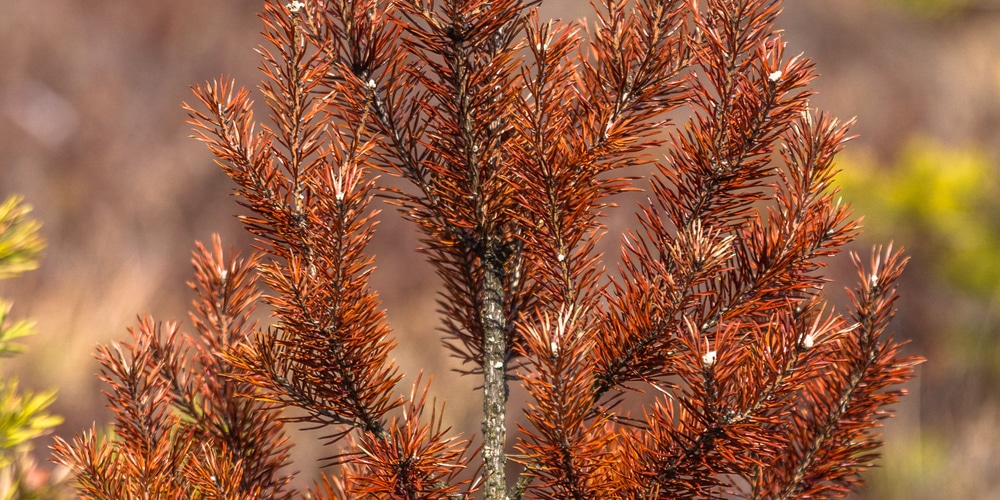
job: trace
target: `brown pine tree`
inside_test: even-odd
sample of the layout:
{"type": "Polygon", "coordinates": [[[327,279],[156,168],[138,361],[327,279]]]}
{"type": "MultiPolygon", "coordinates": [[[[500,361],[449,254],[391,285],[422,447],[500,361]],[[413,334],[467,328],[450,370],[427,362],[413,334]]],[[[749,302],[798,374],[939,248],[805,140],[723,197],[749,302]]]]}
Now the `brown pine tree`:
{"type": "Polygon", "coordinates": [[[822,266],[859,231],[847,207],[834,200],[832,159],[848,139],[848,126],[808,107],[811,61],[785,55],[785,44],[773,26],[778,0],[603,0],[591,25],[538,20],[535,0],[312,0],[265,4],[262,94],[271,114],[268,126],[255,123],[250,92],[224,80],[197,87],[190,121],[233,182],[262,255],[244,261],[223,259],[219,242],[195,253],[195,338],[142,319],[129,344],[99,350],[118,438],[98,444],[92,434],[57,445],[57,458],[76,469],[79,489],[88,498],[291,498],[280,407],[297,408],[296,420],[322,431],[337,467],[310,495],[317,498],[694,498],[831,498],[849,492],[878,453],[878,427],[919,359],[900,357],[900,347],[886,333],[904,260],[898,252],[877,250],[867,267],[855,256],[861,279],[845,315],[824,305],[822,266]],[[421,383],[405,394],[389,355],[395,344],[369,278],[375,262],[366,249],[375,228],[371,203],[380,188],[423,233],[423,250],[445,286],[440,300],[446,348],[466,362],[468,374],[481,378],[484,415],[480,453],[442,427],[440,414],[421,383]],[[612,195],[645,186],[629,175],[642,169],[653,171],[637,228],[624,235],[620,268],[609,273],[595,248],[612,195]],[[507,438],[509,382],[520,382],[531,397],[514,437],[507,438]],[[258,298],[271,307],[275,323],[261,330],[247,320],[258,298]],[[375,185],[378,170],[409,180],[412,190],[393,190],[375,185]],[[657,403],[634,411],[628,395],[637,390],[657,391],[657,403]],[[508,457],[521,464],[519,477],[506,477],[508,457]],[[257,275],[270,291],[262,297],[253,286],[257,275]],[[681,127],[671,125],[682,109],[690,111],[681,127]]]}

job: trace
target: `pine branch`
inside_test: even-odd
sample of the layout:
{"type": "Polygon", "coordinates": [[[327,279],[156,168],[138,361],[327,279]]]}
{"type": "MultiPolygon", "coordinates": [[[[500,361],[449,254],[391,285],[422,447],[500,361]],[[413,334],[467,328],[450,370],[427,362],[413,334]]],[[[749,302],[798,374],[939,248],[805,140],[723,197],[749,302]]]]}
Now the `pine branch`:
{"type": "MultiPolygon", "coordinates": [[[[524,410],[531,428],[519,427],[520,435],[517,447],[524,455],[518,459],[527,466],[524,476],[537,480],[532,485],[532,497],[555,499],[571,498],[576,499],[613,497],[609,473],[614,458],[611,452],[617,436],[609,431],[606,418],[591,418],[591,396],[589,390],[593,383],[593,373],[587,359],[593,340],[584,334],[593,326],[592,317],[582,310],[566,308],[555,318],[543,318],[536,327],[526,327],[524,357],[532,360],[521,379],[534,401],[524,410]]],[[[514,499],[521,496],[515,491],[514,499]]]]}
{"type": "Polygon", "coordinates": [[[823,354],[825,370],[802,389],[801,405],[794,414],[791,452],[763,476],[773,475],[772,482],[762,481],[767,486],[783,485],[782,490],[754,490],[755,498],[797,498],[803,496],[842,497],[861,481],[860,473],[873,465],[874,451],[881,443],[876,431],[890,414],[878,409],[896,402],[907,392],[898,389],[888,390],[890,386],[903,383],[913,376],[912,367],[921,361],[916,357],[900,357],[900,346],[884,334],[894,313],[895,287],[906,261],[890,247],[884,254],[878,249],[873,255],[869,270],[865,270],[857,256],[853,256],[862,282],[851,294],[853,326],[843,329],[823,354]]]}
{"type": "MultiPolygon", "coordinates": [[[[306,410],[298,419],[328,430],[330,442],[340,441],[355,429],[362,431],[358,441],[371,446],[331,456],[334,462],[401,446],[394,421],[386,421],[388,412],[405,404],[393,391],[400,376],[387,357],[394,344],[376,295],[367,285],[373,262],[365,250],[373,232],[375,212],[369,209],[374,183],[367,175],[375,142],[368,131],[367,109],[374,85],[359,82],[357,76],[375,68],[358,64],[377,65],[378,39],[364,55],[351,51],[352,67],[325,55],[346,53],[334,43],[310,47],[306,40],[322,40],[323,30],[340,30],[347,35],[379,37],[375,24],[350,24],[359,15],[345,6],[325,13],[310,5],[297,13],[269,4],[264,18],[269,28],[265,34],[279,55],[261,49],[267,63],[264,72],[269,81],[263,88],[277,129],[265,128],[258,141],[247,144],[245,138],[253,124],[248,95],[218,83],[195,90],[212,115],[191,109],[192,121],[238,186],[244,204],[255,213],[244,220],[271,259],[260,266],[261,277],[276,294],[264,298],[273,306],[278,326],[259,334],[228,354],[227,360],[237,369],[236,379],[262,390],[253,396],[269,403],[306,410]],[[351,126],[337,129],[319,116],[347,121],[351,126]],[[361,101],[348,96],[362,87],[361,101]]],[[[384,474],[396,481],[377,483],[391,491],[429,492],[430,485],[445,496],[463,484],[440,483],[439,479],[454,480],[453,474],[444,475],[430,462],[399,475],[409,456],[396,456],[388,460],[371,460],[365,474],[384,474]]],[[[442,452],[455,459],[447,471],[463,470],[464,459],[448,450],[466,445],[435,432],[425,437],[439,444],[422,450],[430,457],[442,452]]],[[[419,406],[410,406],[414,419],[420,416],[419,406]]]]}
{"type": "Polygon", "coordinates": [[[519,266],[517,230],[507,219],[514,210],[507,175],[502,168],[511,156],[511,143],[503,139],[510,133],[511,105],[515,98],[514,74],[518,58],[514,36],[520,32],[525,6],[520,0],[493,2],[448,2],[437,12],[432,3],[415,0],[402,5],[401,14],[407,21],[407,48],[419,64],[412,72],[412,81],[427,90],[416,119],[425,126],[427,152],[419,166],[408,166],[400,174],[417,182],[421,191],[434,196],[399,198],[402,205],[428,236],[426,249],[448,289],[442,301],[450,335],[458,340],[455,353],[474,363],[483,375],[484,494],[491,499],[505,496],[507,370],[518,298],[510,293],[517,285],[511,271],[519,266]]]}
{"type": "MultiPolygon", "coordinates": [[[[193,123],[202,130],[202,136],[227,164],[224,168],[240,187],[240,195],[256,215],[245,219],[249,230],[258,236],[266,251],[276,259],[262,266],[263,279],[278,295],[268,298],[281,322],[280,327],[256,338],[233,356],[234,365],[249,372],[245,381],[268,387],[267,399],[305,408],[314,423],[345,425],[384,435],[382,416],[401,403],[389,394],[399,377],[386,358],[393,344],[387,340],[383,313],[379,311],[375,294],[366,288],[372,262],[364,253],[371,232],[372,214],[365,210],[371,198],[371,181],[365,181],[363,168],[371,146],[364,138],[365,122],[356,123],[353,130],[332,129],[314,120],[327,104],[315,95],[330,67],[317,50],[307,59],[299,23],[274,6],[268,8],[269,39],[281,55],[278,59],[265,54],[265,74],[271,80],[263,89],[279,127],[277,136],[265,129],[255,151],[241,146],[242,135],[232,135],[230,123],[238,123],[243,136],[254,126],[247,93],[232,94],[228,86],[216,84],[198,90],[200,99],[216,116],[210,117],[192,110],[193,123]],[[323,151],[316,137],[326,137],[323,151]],[[271,145],[275,136],[284,150],[271,145]]],[[[344,435],[340,431],[329,436],[335,441],[344,435]]]]}
{"type": "MultiPolygon", "coordinates": [[[[111,387],[105,394],[116,419],[114,430],[117,440],[113,444],[107,441],[97,442],[93,432],[75,441],[73,446],[57,439],[56,456],[59,461],[79,474],[77,481],[88,498],[185,498],[188,490],[181,472],[191,445],[197,439],[192,429],[182,425],[179,417],[170,411],[172,400],[168,381],[161,374],[162,366],[154,360],[149,340],[163,334],[151,318],[143,317],[136,329],[131,329],[132,343],[98,347],[98,361],[102,364],[101,379],[111,387]]],[[[176,324],[168,324],[166,336],[176,334],[176,324]]]]}
{"type": "MultiPolygon", "coordinates": [[[[292,498],[293,492],[285,490],[292,477],[283,474],[282,470],[289,465],[287,438],[275,412],[269,406],[250,398],[256,393],[256,387],[234,379],[235,368],[224,359],[225,354],[250,338],[259,327],[250,319],[261,293],[256,288],[255,270],[260,256],[254,255],[247,262],[235,255],[224,257],[220,237],[214,236],[211,251],[199,244],[192,262],[196,271],[194,281],[188,284],[197,294],[191,319],[198,333],[197,338],[188,338],[186,343],[192,346],[198,366],[198,372],[190,378],[183,363],[179,364],[169,355],[162,361],[176,387],[188,389],[177,393],[177,404],[202,432],[208,442],[223,445],[205,449],[207,464],[192,467],[192,474],[203,479],[232,479],[231,484],[223,484],[219,491],[220,498],[235,495],[251,498],[265,495],[269,498],[292,498]]],[[[170,352],[170,343],[159,352],[170,352]]]]}

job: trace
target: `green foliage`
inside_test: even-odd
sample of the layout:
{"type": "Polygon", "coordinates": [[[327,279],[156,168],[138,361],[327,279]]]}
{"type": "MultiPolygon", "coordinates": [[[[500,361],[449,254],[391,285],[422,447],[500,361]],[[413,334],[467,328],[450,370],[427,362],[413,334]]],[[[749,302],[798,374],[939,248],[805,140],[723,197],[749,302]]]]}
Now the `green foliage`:
{"type": "Polygon", "coordinates": [[[38,234],[40,224],[36,221],[26,217],[32,208],[22,203],[22,199],[18,196],[11,196],[0,205],[0,279],[7,279],[15,277],[26,271],[35,269],[38,265],[38,255],[44,247],[44,242],[38,234]]]}
{"type": "MultiPolygon", "coordinates": [[[[62,422],[61,418],[45,412],[55,399],[55,391],[44,391],[36,393],[18,391],[18,380],[12,376],[0,381],[0,499],[17,498],[36,498],[37,494],[24,490],[21,479],[27,470],[25,452],[31,449],[30,441],[45,434],[52,428],[62,422]]],[[[40,224],[27,216],[31,209],[19,196],[11,196],[0,205],[0,279],[14,278],[26,271],[37,268],[39,254],[45,245],[38,233],[40,224]]],[[[24,350],[14,340],[33,334],[34,322],[27,320],[8,320],[11,303],[0,300],[0,357],[9,357],[24,350]]]]}
{"type": "Polygon", "coordinates": [[[844,170],[838,178],[843,188],[842,194],[860,214],[876,216],[864,222],[870,236],[881,238],[891,235],[914,252],[929,257],[928,262],[945,282],[966,293],[988,296],[997,291],[1000,284],[1000,201],[996,197],[998,181],[987,157],[975,149],[949,149],[929,140],[914,140],[902,150],[894,164],[882,169],[873,159],[856,156],[844,155],[838,158],[838,166],[844,170]]]}
{"type": "MultiPolygon", "coordinates": [[[[15,449],[33,439],[44,434],[51,428],[61,423],[62,419],[57,416],[46,414],[45,409],[52,404],[55,398],[55,391],[51,390],[33,394],[29,392],[18,393],[17,388],[18,384],[16,379],[10,378],[0,382],[0,449],[8,450],[15,449]]],[[[7,465],[9,461],[9,457],[0,456],[0,466],[7,465]]]]}
{"type": "Polygon", "coordinates": [[[974,0],[888,0],[888,3],[895,5],[902,9],[927,17],[939,17],[951,14],[976,3],[974,0]]]}
{"type": "Polygon", "coordinates": [[[23,347],[13,341],[17,339],[31,335],[34,327],[34,322],[29,320],[19,320],[8,323],[7,319],[11,306],[9,302],[0,300],[0,357],[10,357],[15,354],[23,352],[23,347]]]}
{"type": "MultiPolygon", "coordinates": [[[[994,422],[998,403],[995,388],[1000,382],[1000,319],[996,307],[1000,294],[1000,203],[995,194],[1000,188],[995,165],[985,153],[975,147],[949,148],[929,139],[911,139],[892,162],[881,162],[869,157],[847,154],[838,156],[838,167],[844,170],[837,178],[843,188],[841,193],[865,219],[865,237],[882,238],[890,233],[909,250],[923,274],[913,275],[920,283],[912,299],[909,335],[935,364],[922,379],[922,400],[926,402],[920,418],[901,419],[900,426],[889,439],[882,466],[870,476],[872,488],[870,498],[889,499],[969,497],[962,478],[977,475],[967,470],[967,446],[980,446],[984,434],[970,430],[984,425],[978,419],[994,422]]],[[[976,461],[990,463],[988,457],[976,461]]]]}

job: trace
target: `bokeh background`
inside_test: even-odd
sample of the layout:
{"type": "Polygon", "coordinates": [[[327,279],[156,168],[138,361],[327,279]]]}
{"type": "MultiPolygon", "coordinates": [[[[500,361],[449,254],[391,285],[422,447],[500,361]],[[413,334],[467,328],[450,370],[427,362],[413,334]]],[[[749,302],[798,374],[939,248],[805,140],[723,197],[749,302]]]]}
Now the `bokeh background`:
{"type": "MultiPolygon", "coordinates": [[[[250,240],[233,216],[238,212],[227,180],[202,145],[192,140],[180,102],[192,99],[188,86],[225,75],[251,87],[257,83],[258,0],[137,0],[4,0],[0,9],[0,197],[20,192],[34,208],[48,243],[41,268],[17,280],[0,282],[0,295],[15,300],[13,316],[37,319],[37,334],[26,341],[31,351],[2,365],[3,374],[16,374],[26,389],[58,388],[58,399],[52,410],[66,419],[55,433],[67,437],[108,420],[92,354],[94,343],[122,339],[140,312],[162,319],[186,319],[190,252],[195,240],[208,241],[214,231],[246,253],[250,240]]],[[[929,359],[885,430],[887,442],[881,467],[868,475],[872,486],[857,497],[883,499],[1000,498],[1000,192],[997,177],[1000,155],[1000,0],[788,0],[780,20],[791,54],[802,52],[817,62],[814,106],[844,119],[857,117],[857,138],[841,156],[843,194],[865,218],[866,231],[855,250],[894,240],[913,257],[902,287],[895,335],[913,340],[908,349],[929,359]]],[[[457,427],[474,431],[477,411],[470,381],[447,371],[451,362],[434,340],[436,279],[416,253],[416,234],[387,206],[374,247],[379,266],[374,277],[401,345],[394,354],[405,371],[434,373],[433,394],[448,395],[448,414],[457,427]]],[[[548,0],[542,14],[573,20],[589,13],[586,0],[548,0]]],[[[310,481],[317,450],[305,445],[296,457],[302,483],[310,481]]],[[[838,290],[851,284],[853,274],[841,259],[830,268],[838,290]]],[[[612,220],[629,222],[632,205],[626,202],[612,220]]],[[[44,458],[50,437],[44,437],[36,450],[44,458]]]]}

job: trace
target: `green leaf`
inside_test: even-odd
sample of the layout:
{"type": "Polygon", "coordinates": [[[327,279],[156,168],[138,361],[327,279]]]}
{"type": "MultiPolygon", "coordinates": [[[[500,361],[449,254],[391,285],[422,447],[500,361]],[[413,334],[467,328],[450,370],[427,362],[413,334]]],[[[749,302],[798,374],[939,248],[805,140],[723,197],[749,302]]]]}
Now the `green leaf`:
{"type": "Polygon", "coordinates": [[[0,452],[12,450],[35,438],[45,434],[51,429],[62,422],[62,418],[44,412],[55,400],[55,390],[50,390],[37,393],[17,393],[18,384],[16,379],[12,378],[0,383],[0,452]]]}
{"type": "Polygon", "coordinates": [[[30,206],[22,203],[21,196],[11,196],[0,205],[0,279],[6,279],[15,277],[26,271],[32,270],[38,267],[38,256],[45,245],[44,241],[38,234],[40,223],[26,216],[31,210],[30,206]]]}
{"type": "Polygon", "coordinates": [[[0,468],[9,466],[15,458],[16,451],[30,449],[28,443],[33,439],[48,433],[51,429],[62,422],[62,418],[44,412],[55,401],[55,391],[46,391],[34,394],[30,393],[18,394],[16,381],[11,380],[4,383],[0,391],[0,468]]]}
{"type": "Polygon", "coordinates": [[[14,343],[13,341],[20,338],[32,335],[34,331],[34,321],[26,320],[21,320],[8,324],[7,319],[11,306],[10,303],[0,300],[0,357],[10,357],[24,351],[24,346],[14,343]]]}

